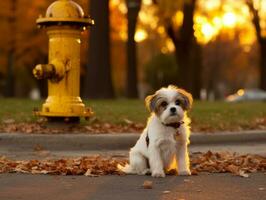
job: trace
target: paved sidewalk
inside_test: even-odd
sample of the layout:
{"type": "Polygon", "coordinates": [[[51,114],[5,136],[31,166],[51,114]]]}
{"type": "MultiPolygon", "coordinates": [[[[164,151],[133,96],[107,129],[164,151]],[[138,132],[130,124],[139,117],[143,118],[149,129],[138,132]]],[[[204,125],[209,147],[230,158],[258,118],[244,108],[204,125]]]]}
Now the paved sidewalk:
{"type": "MultiPolygon", "coordinates": [[[[42,134],[32,134],[10,133],[0,133],[0,146],[12,147],[13,150],[20,149],[32,149],[33,146],[39,145],[49,150],[122,150],[127,149],[133,146],[136,142],[139,137],[139,134],[130,133],[118,134],[97,134],[93,135],[85,134],[42,134]]],[[[219,133],[207,134],[203,134],[195,133],[191,135],[191,145],[198,145],[221,144],[228,144],[259,143],[266,143],[266,130],[264,131],[255,131],[235,132],[231,133],[227,132],[219,133]]]]}
{"type": "MultiPolygon", "coordinates": [[[[44,135],[30,134],[0,134],[0,155],[4,155],[10,158],[17,159],[41,159],[67,157],[87,156],[97,154],[123,157],[127,157],[129,149],[134,145],[140,134],[109,134],[101,135],[75,134],[44,135]]],[[[209,150],[214,151],[223,151],[236,152],[242,154],[257,154],[266,156],[266,132],[259,132],[247,133],[238,133],[230,134],[226,133],[222,133],[210,135],[201,135],[199,134],[191,136],[191,144],[189,148],[191,153],[196,152],[205,152],[209,150]]]]}

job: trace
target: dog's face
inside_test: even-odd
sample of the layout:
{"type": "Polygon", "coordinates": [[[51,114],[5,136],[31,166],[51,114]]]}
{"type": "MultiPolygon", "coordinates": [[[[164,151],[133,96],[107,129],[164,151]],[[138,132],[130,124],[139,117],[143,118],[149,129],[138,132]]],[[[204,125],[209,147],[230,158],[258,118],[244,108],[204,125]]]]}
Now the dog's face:
{"type": "Polygon", "coordinates": [[[146,106],[150,112],[154,112],[158,117],[161,121],[161,122],[165,124],[174,123],[180,122],[183,118],[184,117],[184,113],[190,109],[192,105],[193,99],[191,94],[182,89],[176,87],[176,86],[171,85],[166,88],[162,88],[159,90],[154,94],[146,97],[145,102],[146,102],[146,106]]]}

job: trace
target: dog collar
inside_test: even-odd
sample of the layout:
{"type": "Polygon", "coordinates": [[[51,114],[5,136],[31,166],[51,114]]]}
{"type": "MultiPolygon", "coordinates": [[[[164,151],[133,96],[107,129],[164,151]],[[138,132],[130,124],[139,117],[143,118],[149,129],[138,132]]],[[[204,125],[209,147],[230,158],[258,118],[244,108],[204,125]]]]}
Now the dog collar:
{"type": "MultiPolygon", "coordinates": [[[[164,126],[171,127],[175,129],[178,129],[183,123],[184,125],[184,121],[181,121],[179,122],[166,124],[162,123],[164,126]]],[[[149,147],[150,139],[149,138],[148,131],[145,139],[147,147],[149,147]]],[[[178,130],[176,133],[176,136],[180,135],[179,134],[178,130]]]]}
{"type": "Polygon", "coordinates": [[[163,123],[164,126],[171,127],[175,129],[178,129],[183,123],[184,125],[184,121],[180,121],[180,122],[165,124],[163,123]]]}

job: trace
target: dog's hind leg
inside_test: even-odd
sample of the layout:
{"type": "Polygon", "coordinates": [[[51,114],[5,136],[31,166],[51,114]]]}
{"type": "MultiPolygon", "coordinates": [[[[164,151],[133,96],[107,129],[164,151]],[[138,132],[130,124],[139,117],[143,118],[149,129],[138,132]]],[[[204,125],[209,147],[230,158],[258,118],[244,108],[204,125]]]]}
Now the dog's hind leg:
{"type": "Polygon", "coordinates": [[[147,163],[147,158],[144,157],[140,152],[136,151],[133,149],[132,148],[129,154],[129,165],[127,165],[121,170],[124,172],[128,174],[133,174],[144,175],[150,171],[148,168],[147,163]]]}

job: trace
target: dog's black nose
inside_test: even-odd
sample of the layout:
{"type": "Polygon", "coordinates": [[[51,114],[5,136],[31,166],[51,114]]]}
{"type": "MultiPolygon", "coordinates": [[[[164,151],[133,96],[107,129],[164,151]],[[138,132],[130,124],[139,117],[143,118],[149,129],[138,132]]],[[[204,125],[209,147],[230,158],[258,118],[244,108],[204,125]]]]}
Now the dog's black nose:
{"type": "Polygon", "coordinates": [[[176,108],[175,107],[171,107],[170,109],[171,113],[175,113],[176,112],[176,108]]]}

